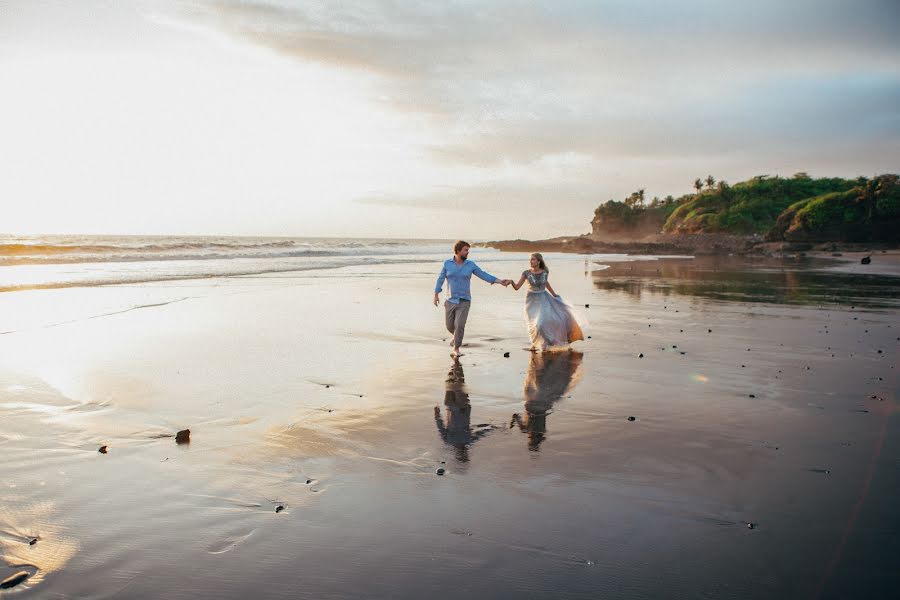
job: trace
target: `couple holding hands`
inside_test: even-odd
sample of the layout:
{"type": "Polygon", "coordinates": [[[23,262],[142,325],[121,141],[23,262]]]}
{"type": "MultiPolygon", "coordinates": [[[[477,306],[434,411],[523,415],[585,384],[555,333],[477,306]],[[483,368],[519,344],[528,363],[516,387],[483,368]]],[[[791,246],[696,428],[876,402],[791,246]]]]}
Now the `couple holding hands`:
{"type": "Polygon", "coordinates": [[[437,307],[444,282],[448,281],[450,297],[444,303],[447,329],[454,336],[451,342],[453,356],[459,356],[471,302],[470,283],[472,274],[491,284],[498,283],[506,287],[510,285],[517,291],[527,282],[528,286],[525,302],[525,320],[530,338],[532,350],[547,350],[565,346],[574,341],[584,339],[582,330],[571,307],[563,302],[548,282],[548,269],[541,254],[535,253],[530,256],[530,268],[522,273],[517,283],[507,279],[500,279],[482,270],[474,262],[467,260],[471,245],[464,241],[457,241],[454,245],[454,257],[445,261],[435,285],[433,304],[437,307]]]}

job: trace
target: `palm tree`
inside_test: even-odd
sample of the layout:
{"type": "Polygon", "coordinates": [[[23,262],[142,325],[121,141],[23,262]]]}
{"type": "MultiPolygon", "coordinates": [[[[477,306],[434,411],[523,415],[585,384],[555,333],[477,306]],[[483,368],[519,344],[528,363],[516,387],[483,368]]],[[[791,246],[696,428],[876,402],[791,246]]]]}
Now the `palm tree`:
{"type": "Polygon", "coordinates": [[[708,189],[712,189],[715,183],[715,180],[712,175],[708,175],[706,179],[706,184],[708,188],[708,189]]]}
{"type": "Polygon", "coordinates": [[[699,178],[697,178],[694,183],[694,187],[698,193],[702,190],[703,186],[703,181],[699,178]]]}

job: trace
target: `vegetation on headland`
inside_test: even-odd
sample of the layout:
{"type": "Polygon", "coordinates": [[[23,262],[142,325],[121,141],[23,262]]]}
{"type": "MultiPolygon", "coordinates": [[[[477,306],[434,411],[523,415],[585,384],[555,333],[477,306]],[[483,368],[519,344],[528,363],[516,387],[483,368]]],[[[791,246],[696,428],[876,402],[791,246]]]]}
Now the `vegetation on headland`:
{"type": "Polygon", "coordinates": [[[596,208],[592,223],[593,237],[603,239],[637,239],[652,234],[696,234],[759,235],[771,241],[793,241],[900,242],[900,182],[897,175],[881,175],[870,179],[812,178],[805,173],[798,173],[790,178],[762,175],[731,185],[710,176],[693,182],[696,192],[676,198],[671,196],[646,202],[643,190],[639,190],[622,201],[610,201],[596,208]]]}

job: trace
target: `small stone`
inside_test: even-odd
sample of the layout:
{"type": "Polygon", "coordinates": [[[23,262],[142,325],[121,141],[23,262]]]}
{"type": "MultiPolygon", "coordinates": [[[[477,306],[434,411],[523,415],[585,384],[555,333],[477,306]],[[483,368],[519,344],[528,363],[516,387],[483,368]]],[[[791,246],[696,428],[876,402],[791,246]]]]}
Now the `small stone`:
{"type": "Polygon", "coordinates": [[[33,538],[29,541],[29,545],[32,546],[36,545],[38,541],[38,539],[37,538],[33,538]]]}
{"type": "Polygon", "coordinates": [[[880,349],[878,350],[877,351],[878,354],[882,354],[884,352],[880,349]]]}
{"type": "Polygon", "coordinates": [[[436,469],[435,473],[439,476],[443,476],[445,473],[446,472],[444,468],[440,467],[436,469]]]}
{"type": "Polygon", "coordinates": [[[629,421],[632,422],[636,420],[636,417],[634,416],[631,416],[627,417],[628,422],[629,421]]]}
{"type": "Polygon", "coordinates": [[[639,356],[639,358],[643,358],[644,357],[643,353],[640,353],[639,356]]]}
{"type": "Polygon", "coordinates": [[[589,335],[588,334],[587,339],[592,339],[592,336],[589,335]]]}
{"type": "Polygon", "coordinates": [[[747,528],[752,530],[756,528],[756,524],[752,522],[749,522],[745,525],[747,525],[747,528]]]}
{"type": "Polygon", "coordinates": [[[175,440],[177,444],[186,444],[190,443],[190,438],[191,432],[188,428],[177,432],[175,440]]]}
{"type": "Polygon", "coordinates": [[[710,329],[708,329],[708,333],[711,333],[713,331],[710,329]]]}
{"type": "Polygon", "coordinates": [[[585,304],[584,307],[586,308],[590,308],[590,305],[589,304],[585,304]]]}
{"type": "Polygon", "coordinates": [[[751,398],[755,398],[756,397],[755,394],[749,394],[750,399],[751,398]]]}
{"type": "Polygon", "coordinates": [[[861,259],[861,264],[870,264],[871,262],[871,256],[866,256],[861,259]]]}
{"type": "Polygon", "coordinates": [[[108,452],[108,446],[106,445],[102,445],[98,450],[99,453],[103,454],[107,454],[108,452]]]}
{"type": "Polygon", "coordinates": [[[283,505],[279,505],[275,508],[275,512],[278,513],[282,512],[285,508],[283,505]]]}
{"type": "Polygon", "coordinates": [[[306,483],[307,485],[313,482],[312,481],[311,479],[310,479],[306,479],[306,483]]]}
{"type": "Polygon", "coordinates": [[[510,357],[510,352],[506,352],[502,355],[507,358],[510,357]]]}

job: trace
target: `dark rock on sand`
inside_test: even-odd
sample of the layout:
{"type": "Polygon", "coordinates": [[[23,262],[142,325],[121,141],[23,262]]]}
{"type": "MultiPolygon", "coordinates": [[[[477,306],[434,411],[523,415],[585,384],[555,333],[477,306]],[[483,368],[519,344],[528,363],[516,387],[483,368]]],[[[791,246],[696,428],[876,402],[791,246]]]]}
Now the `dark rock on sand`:
{"type": "Polygon", "coordinates": [[[588,304],[583,305],[586,307],[584,308],[590,308],[590,305],[588,304]]]}
{"type": "Polygon", "coordinates": [[[177,432],[175,439],[177,444],[186,444],[190,443],[190,438],[191,432],[188,428],[177,432]]]}
{"type": "Polygon", "coordinates": [[[636,417],[634,416],[631,416],[627,417],[627,419],[629,422],[632,422],[636,420],[636,417]]]}
{"type": "Polygon", "coordinates": [[[14,574],[0,582],[0,589],[8,589],[16,586],[23,582],[30,577],[30,573],[26,571],[19,571],[14,574]]]}
{"type": "Polygon", "coordinates": [[[755,398],[756,397],[755,394],[749,394],[750,399],[751,398],[755,398]]]}
{"type": "Polygon", "coordinates": [[[752,522],[749,522],[746,524],[747,528],[752,530],[756,528],[756,524],[752,522]]]}
{"type": "Polygon", "coordinates": [[[99,453],[103,454],[107,454],[108,452],[108,446],[106,445],[102,445],[98,450],[99,453]]]}
{"type": "Polygon", "coordinates": [[[643,353],[640,353],[638,357],[641,358],[643,358],[644,354],[643,356],[643,353]]]}
{"type": "Polygon", "coordinates": [[[435,473],[439,476],[441,476],[445,474],[445,469],[441,467],[440,467],[436,469],[435,473]]]}
{"type": "Polygon", "coordinates": [[[284,505],[279,505],[275,508],[275,512],[278,513],[282,512],[285,508],[284,505]]]}
{"type": "Polygon", "coordinates": [[[510,357],[510,352],[506,352],[502,355],[507,358],[510,357]]]}
{"type": "Polygon", "coordinates": [[[32,546],[36,545],[38,541],[38,538],[33,538],[29,541],[29,545],[32,546]]]}
{"type": "Polygon", "coordinates": [[[871,262],[871,256],[866,256],[861,259],[861,264],[870,264],[871,262]]]}

